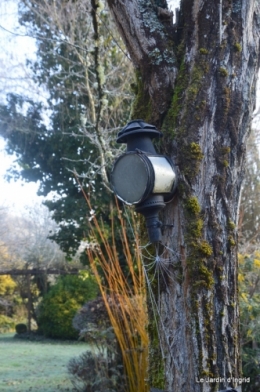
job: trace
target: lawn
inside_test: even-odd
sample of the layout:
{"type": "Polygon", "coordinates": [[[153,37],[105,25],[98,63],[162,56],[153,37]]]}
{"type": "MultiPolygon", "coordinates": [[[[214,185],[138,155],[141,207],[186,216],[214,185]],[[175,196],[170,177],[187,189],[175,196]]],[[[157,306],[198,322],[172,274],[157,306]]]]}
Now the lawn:
{"type": "Polygon", "coordinates": [[[13,334],[0,334],[0,392],[11,392],[15,391],[20,392],[42,392],[75,391],[72,386],[67,373],[67,364],[70,359],[81,354],[89,348],[85,343],[69,342],[42,341],[38,342],[15,339],[13,334]]]}

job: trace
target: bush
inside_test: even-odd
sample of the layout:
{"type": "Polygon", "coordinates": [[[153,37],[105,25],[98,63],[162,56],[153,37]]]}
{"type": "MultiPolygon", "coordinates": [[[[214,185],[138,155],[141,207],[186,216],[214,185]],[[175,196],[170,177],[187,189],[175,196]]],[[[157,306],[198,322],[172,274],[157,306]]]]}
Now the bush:
{"type": "Polygon", "coordinates": [[[9,316],[0,315],[0,333],[2,333],[13,332],[15,328],[15,323],[12,318],[8,317],[9,316]]]}
{"type": "Polygon", "coordinates": [[[105,329],[111,326],[111,324],[106,307],[104,301],[102,297],[95,298],[97,299],[89,301],[82,306],[77,312],[73,320],[73,327],[80,332],[88,327],[89,324],[95,324],[98,328],[105,329]]]}
{"type": "Polygon", "coordinates": [[[1,275],[0,278],[0,295],[12,295],[14,292],[17,286],[15,282],[10,275],[1,275]]]}
{"type": "Polygon", "coordinates": [[[15,331],[16,329],[17,334],[22,334],[27,332],[27,328],[26,324],[20,323],[15,326],[15,331]]]}
{"type": "Polygon", "coordinates": [[[92,352],[88,351],[77,358],[72,358],[68,364],[68,371],[71,377],[71,381],[75,389],[80,392],[122,392],[126,390],[126,385],[123,366],[112,360],[109,360],[106,355],[100,353],[96,354],[92,352]]]}
{"type": "MultiPolygon", "coordinates": [[[[71,381],[76,390],[82,392],[97,392],[101,391],[108,392],[119,392],[127,390],[126,379],[124,375],[122,354],[107,311],[105,303],[101,296],[84,304],[82,308],[78,310],[73,320],[73,324],[74,328],[80,331],[80,338],[83,339],[94,347],[93,352],[86,352],[79,357],[71,359],[68,366],[68,370],[70,374],[71,381]]],[[[106,297],[112,308],[114,305],[111,296],[106,297]]]]}
{"type": "Polygon", "coordinates": [[[76,339],[79,335],[72,325],[72,321],[78,309],[87,301],[95,297],[98,292],[98,287],[95,280],[90,276],[81,276],[69,275],[67,276],[63,276],[58,278],[57,282],[44,297],[37,310],[37,321],[40,331],[47,337],[63,339],[76,339]]]}

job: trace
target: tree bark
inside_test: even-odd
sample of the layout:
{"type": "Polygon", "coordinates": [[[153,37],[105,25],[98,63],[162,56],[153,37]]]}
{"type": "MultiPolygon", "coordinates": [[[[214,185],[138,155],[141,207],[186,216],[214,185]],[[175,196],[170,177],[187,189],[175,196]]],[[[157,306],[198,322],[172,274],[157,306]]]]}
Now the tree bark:
{"type": "Polygon", "coordinates": [[[33,303],[31,289],[30,281],[31,279],[31,275],[27,274],[26,276],[27,290],[27,304],[28,322],[28,332],[31,332],[31,325],[32,317],[33,303]]]}
{"type": "MultiPolygon", "coordinates": [[[[178,25],[173,25],[165,1],[123,0],[107,0],[108,4],[137,71],[137,96],[132,118],[141,118],[154,124],[162,130],[164,135],[160,151],[171,157],[178,171],[178,189],[173,201],[164,209],[162,220],[164,225],[174,224],[173,228],[165,226],[162,244],[170,250],[167,256],[171,261],[169,276],[175,277],[160,285],[159,301],[162,324],[161,332],[165,356],[165,389],[170,392],[211,392],[238,384],[233,379],[242,377],[240,357],[238,295],[237,288],[237,230],[239,201],[244,168],[245,148],[255,103],[255,91],[259,60],[259,0],[182,0],[178,25]],[[222,380],[209,382],[209,377],[222,380]]],[[[163,387],[159,383],[153,387],[163,387]]]]}

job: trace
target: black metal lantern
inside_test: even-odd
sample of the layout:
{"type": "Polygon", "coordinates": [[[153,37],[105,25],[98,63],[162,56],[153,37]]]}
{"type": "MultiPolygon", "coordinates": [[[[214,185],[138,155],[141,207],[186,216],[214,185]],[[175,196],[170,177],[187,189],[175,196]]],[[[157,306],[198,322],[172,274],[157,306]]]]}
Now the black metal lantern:
{"type": "Polygon", "coordinates": [[[159,242],[161,239],[161,223],[158,217],[159,211],[164,207],[166,202],[171,200],[176,186],[176,176],[173,165],[170,159],[162,155],[157,154],[151,139],[163,136],[161,132],[157,130],[154,126],[146,123],[142,120],[133,120],[126,125],[118,134],[117,143],[127,143],[127,152],[121,155],[114,163],[111,175],[111,181],[113,189],[117,197],[125,203],[129,205],[135,205],[136,211],[145,216],[150,242],[159,242]]]}

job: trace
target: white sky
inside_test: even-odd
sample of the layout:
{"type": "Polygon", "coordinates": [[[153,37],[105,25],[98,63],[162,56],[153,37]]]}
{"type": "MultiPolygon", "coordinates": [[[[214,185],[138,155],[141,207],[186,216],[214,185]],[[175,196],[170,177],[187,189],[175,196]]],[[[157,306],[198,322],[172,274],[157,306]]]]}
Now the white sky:
{"type": "Polygon", "coordinates": [[[38,204],[40,200],[44,199],[39,197],[37,195],[38,184],[33,182],[25,184],[21,181],[14,182],[16,181],[7,182],[4,178],[6,171],[11,165],[14,159],[4,151],[4,140],[0,137],[0,208],[3,206],[7,207],[10,212],[17,214],[23,214],[26,207],[32,205],[36,203],[38,204]]]}
{"type": "MultiPolygon", "coordinates": [[[[18,32],[17,9],[18,1],[12,0],[0,0],[0,25],[7,30],[0,28],[0,102],[4,102],[6,93],[11,92],[15,93],[30,92],[34,96],[40,96],[37,88],[30,82],[29,87],[30,76],[30,72],[25,66],[26,58],[33,58],[36,49],[33,38],[17,36],[6,31],[8,30],[14,33],[18,32]]],[[[35,195],[39,186],[35,183],[29,183],[25,184],[20,181],[7,183],[4,178],[6,171],[11,165],[14,159],[4,151],[5,141],[0,137],[0,207],[5,206],[9,208],[11,212],[23,214],[25,207],[33,204],[43,199],[35,195]]],[[[24,32],[19,26],[19,34],[24,32]]]]}

